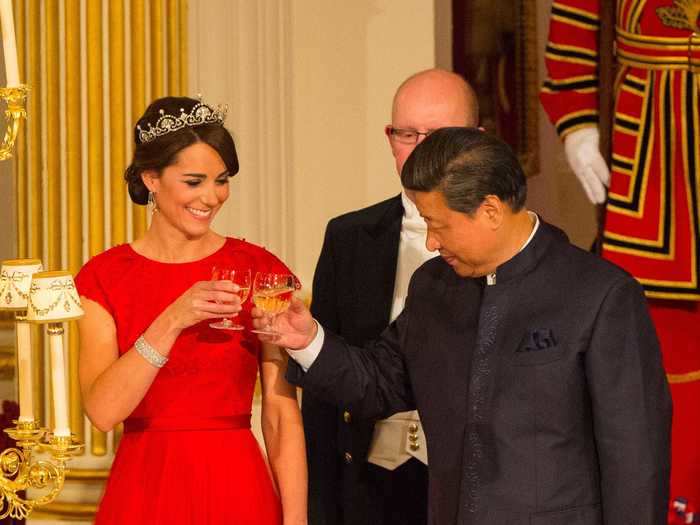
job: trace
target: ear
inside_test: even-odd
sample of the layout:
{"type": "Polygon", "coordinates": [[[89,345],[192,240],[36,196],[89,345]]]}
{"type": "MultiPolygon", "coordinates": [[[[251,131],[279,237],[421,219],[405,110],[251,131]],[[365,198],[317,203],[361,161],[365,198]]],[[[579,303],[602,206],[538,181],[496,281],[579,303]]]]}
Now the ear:
{"type": "Polygon", "coordinates": [[[391,141],[391,132],[393,128],[391,125],[392,124],[387,124],[384,129],[384,132],[388,140],[391,141]]]}
{"type": "Polygon", "coordinates": [[[384,129],[384,132],[389,144],[393,155],[396,159],[397,155],[397,151],[395,149],[394,144],[391,139],[392,135],[391,131],[392,131],[393,127],[389,124],[387,124],[384,129]]]}
{"type": "Polygon", "coordinates": [[[499,228],[503,222],[506,210],[505,209],[506,204],[495,195],[487,195],[479,207],[479,212],[494,231],[499,228]]]}
{"type": "Polygon", "coordinates": [[[148,191],[153,192],[157,192],[158,186],[158,178],[156,170],[145,170],[141,172],[141,176],[142,180],[148,191]]]}

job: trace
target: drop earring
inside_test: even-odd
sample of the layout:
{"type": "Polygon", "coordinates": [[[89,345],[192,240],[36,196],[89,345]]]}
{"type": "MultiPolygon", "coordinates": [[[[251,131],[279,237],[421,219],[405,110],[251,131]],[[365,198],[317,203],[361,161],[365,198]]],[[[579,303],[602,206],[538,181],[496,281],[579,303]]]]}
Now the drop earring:
{"type": "Polygon", "coordinates": [[[151,208],[151,212],[152,214],[157,212],[158,211],[158,207],[155,198],[155,192],[149,191],[148,196],[147,203],[150,208],[151,208]]]}

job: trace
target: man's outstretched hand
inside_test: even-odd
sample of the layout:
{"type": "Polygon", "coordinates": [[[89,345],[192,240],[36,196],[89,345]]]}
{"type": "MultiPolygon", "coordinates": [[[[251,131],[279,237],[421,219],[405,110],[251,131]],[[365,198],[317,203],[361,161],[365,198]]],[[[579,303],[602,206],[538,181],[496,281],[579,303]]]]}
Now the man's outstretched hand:
{"type": "Polygon", "coordinates": [[[264,330],[271,329],[277,333],[273,335],[263,334],[258,334],[259,339],[263,342],[273,344],[295,350],[306,348],[314,339],[318,330],[316,322],[312,317],[310,312],[299,298],[292,297],[291,303],[288,309],[284,312],[275,316],[268,315],[262,310],[256,307],[251,310],[253,327],[257,329],[264,330]]]}

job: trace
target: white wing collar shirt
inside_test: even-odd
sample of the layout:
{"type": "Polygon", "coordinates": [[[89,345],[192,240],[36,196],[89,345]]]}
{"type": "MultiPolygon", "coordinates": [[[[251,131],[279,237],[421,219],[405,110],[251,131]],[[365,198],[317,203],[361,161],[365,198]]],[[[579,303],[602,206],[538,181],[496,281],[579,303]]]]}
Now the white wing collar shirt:
{"type": "MultiPolygon", "coordinates": [[[[423,430],[419,418],[418,412],[414,410],[395,414],[387,419],[377,421],[366,461],[390,470],[394,470],[413,457],[427,465],[427,452],[423,430]]],[[[390,320],[395,320],[404,308],[411,277],[417,268],[430,259],[436,256],[437,252],[428,251],[426,247],[427,225],[414,204],[403,191],[401,195],[404,210],[400,234],[395,282],[390,320]]]]}

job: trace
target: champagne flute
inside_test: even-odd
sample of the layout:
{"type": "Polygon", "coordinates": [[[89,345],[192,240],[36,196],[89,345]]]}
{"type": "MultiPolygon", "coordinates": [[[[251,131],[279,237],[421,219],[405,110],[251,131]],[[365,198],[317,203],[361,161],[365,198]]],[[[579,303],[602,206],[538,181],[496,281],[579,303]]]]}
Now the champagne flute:
{"type": "MultiPolygon", "coordinates": [[[[262,272],[257,272],[253,284],[253,301],[255,305],[266,313],[275,316],[287,310],[291,302],[292,295],[296,288],[296,281],[293,275],[262,272]]],[[[279,333],[270,328],[265,329],[252,330],[252,332],[260,334],[276,335],[279,333]]]]}
{"type": "MultiPolygon", "coordinates": [[[[251,283],[251,270],[247,269],[243,270],[239,269],[235,269],[227,266],[214,266],[212,270],[212,280],[229,280],[238,286],[238,290],[237,294],[241,300],[241,305],[245,302],[249,295],[251,283]]],[[[213,328],[227,330],[243,330],[245,326],[233,322],[232,318],[238,315],[237,313],[229,318],[225,317],[218,321],[208,325],[213,328]]]]}

